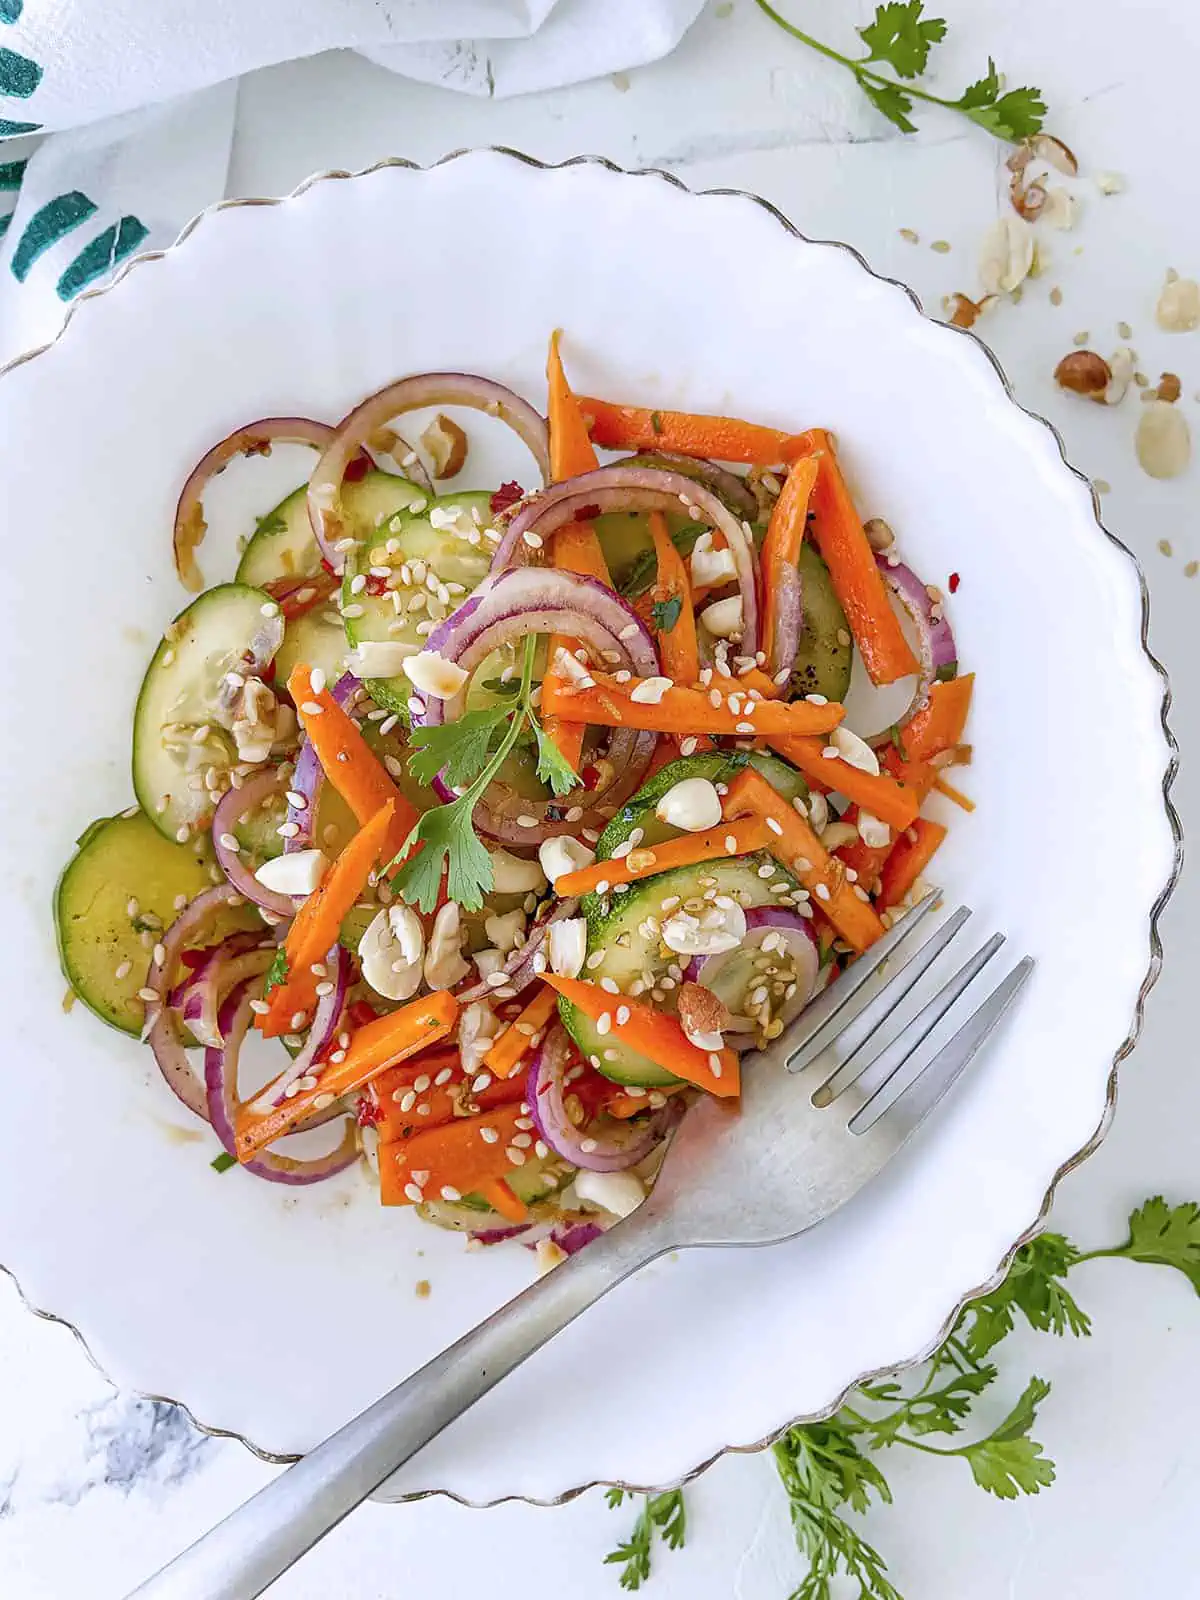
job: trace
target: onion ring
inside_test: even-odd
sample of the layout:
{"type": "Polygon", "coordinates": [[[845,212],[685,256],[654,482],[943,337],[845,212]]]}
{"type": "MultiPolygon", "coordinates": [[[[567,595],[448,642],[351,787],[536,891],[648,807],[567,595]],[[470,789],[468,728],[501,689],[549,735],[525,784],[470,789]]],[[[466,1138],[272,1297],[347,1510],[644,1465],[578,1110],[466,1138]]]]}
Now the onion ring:
{"type": "Polygon", "coordinates": [[[241,857],[233,828],[243,814],[256,808],[266,800],[289,786],[289,780],[280,776],[279,769],[272,767],[253,774],[245,780],[240,788],[227,791],[217,806],[212,822],[212,839],[217,861],[229,882],[243,897],[275,917],[289,920],[294,916],[297,904],[294,897],[281,894],[264,886],[241,857]]]}
{"type": "Polygon", "coordinates": [[[493,996],[500,987],[513,990],[513,998],[523,992],[539,975],[534,965],[535,957],[547,938],[551,927],[555,922],[573,917],[578,912],[578,899],[558,900],[550,915],[535,923],[524,944],[510,953],[502,969],[505,979],[504,986],[479,981],[455,993],[461,1005],[493,996]]]}
{"type": "Polygon", "coordinates": [[[670,1127],[676,1108],[669,1104],[651,1116],[640,1128],[626,1123],[624,1138],[603,1138],[573,1126],[565,1106],[564,1073],[572,1054],[570,1039],[561,1024],[555,1024],[535,1052],[526,1084],[526,1097],[534,1123],[546,1144],[571,1164],[585,1170],[604,1172],[623,1170],[645,1159],[670,1127]]]}
{"type": "Polygon", "coordinates": [[[957,676],[957,648],[952,630],[944,615],[933,616],[935,604],[921,580],[907,565],[897,561],[889,562],[886,555],[877,555],[876,560],[881,574],[892,595],[913,622],[918,644],[919,674],[912,698],[904,714],[886,729],[870,737],[866,742],[878,750],[893,742],[893,727],[902,730],[926,703],[934,683],[940,679],[957,676]]]}

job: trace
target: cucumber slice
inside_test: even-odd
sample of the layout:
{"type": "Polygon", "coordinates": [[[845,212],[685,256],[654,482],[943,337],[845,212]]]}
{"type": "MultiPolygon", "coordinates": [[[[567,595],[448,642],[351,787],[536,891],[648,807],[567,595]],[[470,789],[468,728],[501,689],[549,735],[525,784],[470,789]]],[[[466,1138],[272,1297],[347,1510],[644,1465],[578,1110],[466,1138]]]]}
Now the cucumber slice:
{"type": "MultiPolygon", "coordinates": [[[[180,895],[190,899],[213,885],[205,840],[186,846],[164,838],[144,813],[98,820],[80,837],[76,852],[62,872],[54,892],[53,911],[61,967],[74,992],[103,1021],[133,1036],[141,1034],[145,1008],[136,993],[144,985],[152,953],[143,941],[151,942],[176,917],[175,902],[180,895]],[[128,972],[116,976],[128,963],[128,972]]],[[[239,928],[260,927],[261,921],[249,906],[223,913],[205,934],[216,939],[239,928]]]]}
{"type": "MultiPolygon", "coordinates": [[[[425,636],[417,627],[430,619],[430,593],[426,580],[433,574],[451,589],[449,607],[434,602],[437,615],[455,608],[488,572],[492,547],[481,537],[473,544],[469,535],[490,524],[490,493],[467,492],[439,497],[416,511],[402,511],[386,520],[378,530],[376,542],[367,541],[347,558],[342,595],[346,637],[351,646],[369,641],[407,644],[415,651],[424,648],[425,636]],[[387,594],[372,595],[354,581],[370,569],[390,569],[387,594]],[[435,526],[435,521],[455,517],[454,526],[435,526]]],[[[413,687],[402,673],[394,678],[364,680],[373,700],[407,719],[407,702],[413,687]]]]}
{"type": "MultiPolygon", "coordinates": [[[[256,530],[243,553],[235,576],[237,581],[255,586],[274,581],[315,575],[320,569],[320,552],[313,533],[307,507],[307,486],[300,486],[257,522],[256,530]]],[[[350,535],[365,539],[384,518],[423,498],[422,491],[402,476],[370,470],[362,479],[343,485],[342,502],[350,535]]]]}
{"type": "Polygon", "coordinates": [[[277,683],[286,683],[294,666],[299,662],[322,669],[330,686],[335,684],[345,671],[348,647],[342,620],[329,620],[333,604],[332,598],[329,604],[286,622],[284,638],[275,658],[277,683]]]}
{"type": "MultiPolygon", "coordinates": [[[[660,873],[633,885],[627,893],[616,898],[608,914],[595,913],[588,918],[588,956],[599,950],[604,956],[597,966],[584,968],[593,983],[609,977],[624,994],[634,979],[649,973],[656,979],[667,974],[668,966],[682,963],[662,946],[657,936],[644,931],[648,915],[661,919],[663,901],[676,895],[682,903],[711,890],[732,896],[745,908],[780,904],[782,897],[771,892],[772,882],[785,882],[794,890],[795,880],[764,853],[744,857],[715,860],[660,873]],[[777,868],[770,880],[758,876],[758,868],[768,863],[777,868]]],[[[595,1022],[561,997],[558,1005],[563,1022],[581,1050],[601,1073],[616,1081],[649,1087],[677,1081],[663,1066],[598,1032],[595,1022]]],[[[669,998],[661,1003],[666,1010],[672,1005],[669,998]]]]}
{"type": "Polygon", "coordinates": [[[193,832],[210,821],[214,802],[203,786],[192,787],[190,782],[208,765],[229,766],[237,760],[233,738],[221,724],[219,693],[225,674],[240,664],[250,641],[263,624],[263,606],[273,603],[265,592],[236,582],[210,588],[174,620],[170,638],[162,639],[142,682],[134,714],[132,775],[134,791],[146,815],[165,837],[174,840],[181,828],[193,832]],[[210,731],[200,745],[191,736],[204,726],[210,731]]]}
{"type": "Polygon", "coordinates": [[[813,693],[820,693],[830,700],[843,701],[848,691],[851,677],[853,649],[846,616],[834,590],[827,566],[813,546],[805,540],[798,563],[801,583],[803,625],[788,694],[794,698],[813,693]]]}

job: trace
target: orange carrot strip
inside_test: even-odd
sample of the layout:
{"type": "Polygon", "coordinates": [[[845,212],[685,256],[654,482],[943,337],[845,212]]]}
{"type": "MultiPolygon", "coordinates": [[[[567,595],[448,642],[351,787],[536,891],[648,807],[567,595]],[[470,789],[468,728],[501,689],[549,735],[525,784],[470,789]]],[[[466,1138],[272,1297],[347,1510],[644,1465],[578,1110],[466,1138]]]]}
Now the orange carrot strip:
{"type": "MultiPolygon", "coordinates": [[[[657,634],[663,674],[680,684],[690,686],[696,684],[701,672],[695,614],[689,573],[683,557],[670,538],[665,517],[661,512],[656,511],[649,514],[649,525],[657,561],[657,578],[648,595],[651,607],[651,625],[657,634]],[[669,605],[678,601],[678,615],[671,629],[659,627],[653,621],[654,604],[669,605]]],[[[713,741],[705,735],[697,736],[694,752],[713,749],[713,741]]]]}
{"type": "Polygon", "coordinates": [[[924,760],[904,760],[894,748],[889,748],[880,754],[881,767],[892,777],[909,789],[921,803],[933,789],[938,777],[938,770],[924,760]]]}
{"type": "Polygon", "coordinates": [[[316,1086],[299,1092],[266,1112],[254,1109],[271,1088],[239,1107],[235,1120],[236,1152],[242,1161],[294,1130],[307,1116],[331,1103],[327,1096],[336,1098],[354,1093],[374,1075],[446,1036],[457,1021],[458,1001],[447,991],[440,991],[380,1017],[355,1031],[342,1061],[315,1064],[311,1070],[316,1086]]]}
{"type": "MultiPolygon", "coordinates": [[[[648,1096],[635,1097],[620,1086],[614,1084],[603,1108],[610,1115],[623,1121],[648,1110],[648,1096]]],[[[661,1086],[653,1092],[666,1096],[674,1095],[683,1091],[686,1086],[682,1084],[661,1086]]]]}
{"type": "Polygon", "coordinates": [[[697,457],[769,466],[789,460],[799,452],[806,451],[808,435],[797,436],[736,418],[625,406],[592,397],[580,397],[578,404],[589,426],[592,442],[604,448],[634,450],[668,450],[697,457]]]}
{"type": "Polygon", "coordinates": [[[446,1198],[441,1191],[447,1186],[460,1195],[481,1190],[481,1186],[501,1180],[518,1165],[508,1154],[521,1112],[519,1102],[415,1134],[409,1138],[381,1143],[378,1152],[382,1205],[418,1204],[418,1197],[434,1200],[446,1198]],[[483,1136],[485,1129],[496,1136],[491,1142],[483,1136]],[[428,1174],[419,1185],[413,1174],[428,1174]]]}
{"type": "MultiPolygon", "coordinates": [[[[558,349],[559,330],[551,335],[547,366],[549,389],[548,409],[552,481],[557,481],[594,469],[598,464],[578,402],[568,386],[558,349]]],[[[589,521],[571,523],[555,532],[553,547],[553,563],[556,569],[594,577],[611,587],[611,577],[596,534],[589,521]]],[[[543,726],[566,761],[579,772],[586,724],[548,716],[543,726]]],[[[557,634],[551,638],[549,660],[553,662],[559,649],[575,650],[578,641],[557,634]]]]}
{"type": "Polygon", "coordinates": [[[382,1140],[396,1140],[451,1121],[470,1105],[486,1111],[522,1098],[525,1084],[521,1074],[507,1081],[494,1078],[478,1091],[473,1086],[475,1075],[465,1074],[457,1046],[424,1052],[398,1065],[387,1068],[367,1084],[364,1093],[372,1108],[372,1123],[382,1140]]]}
{"type": "Polygon", "coordinates": [[[815,513],[814,536],[872,683],[883,685],[917,672],[919,666],[906,640],[839,465],[832,442],[823,430],[813,429],[810,434],[818,471],[812,502],[815,513]]]}
{"type": "Polygon", "coordinates": [[[619,682],[611,675],[593,671],[594,688],[582,688],[551,670],[544,679],[542,707],[564,715],[610,726],[679,734],[715,734],[808,735],[832,731],[844,718],[844,708],[838,704],[813,705],[807,702],[751,701],[746,694],[735,700],[736,710],[729,705],[728,695],[738,695],[737,680],[728,680],[728,689],[718,689],[716,679],[709,690],[673,685],[652,701],[639,698],[647,678],[619,682]]]}
{"type": "Polygon", "coordinates": [[[767,847],[773,835],[761,817],[754,817],[735,823],[723,823],[714,829],[701,833],[683,835],[652,847],[636,848],[623,857],[603,860],[559,877],[554,884],[555,893],[561,898],[571,898],[597,890],[600,884],[631,883],[659,873],[709,860],[748,854],[767,847]]]}
{"type": "MultiPolygon", "coordinates": [[[[894,846],[895,839],[892,835],[885,845],[870,846],[860,837],[838,848],[833,852],[845,867],[857,873],[857,882],[870,893],[876,889],[882,868],[894,846]]],[[[852,825],[856,824],[860,808],[852,804],[844,814],[842,820],[852,825]]]]}
{"type": "Polygon", "coordinates": [[[926,705],[915,714],[901,735],[905,751],[910,760],[927,760],[961,743],[973,693],[974,674],[970,673],[932,685],[926,705]]]}
{"type": "MultiPolygon", "coordinates": [[[[818,471],[817,462],[810,457],[796,462],[789,472],[771,515],[761,553],[762,590],[763,600],[760,630],[765,649],[769,651],[775,635],[778,613],[778,600],[783,584],[790,581],[798,587],[799,580],[796,570],[807,525],[807,514],[818,471]]],[[[777,668],[785,663],[775,662],[777,668]]]]}
{"type": "Polygon", "coordinates": [[[936,790],[969,814],[976,809],[975,802],[943,778],[939,777],[935,781],[933,786],[936,790]]]}
{"type": "Polygon", "coordinates": [[[838,757],[826,757],[823,750],[830,748],[819,739],[808,737],[777,737],[768,732],[768,742],[777,752],[825,789],[835,790],[898,830],[908,826],[915,820],[919,810],[919,796],[890,775],[865,772],[838,757]]]}
{"type": "Polygon", "coordinates": [[[515,1020],[498,1037],[483,1058],[483,1066],[501,1079],[509,1078],[532,1048],[555,1012],[556,1000],[554,993],[543,986],[515,1020]]]}
{"type": "Polygon", "coordinates": [[[313,964],[323,962],[330,948],[336,943],[341,925],[366,885],[369,876],[391,836],[395,802],[388,800],[349,842],[326,873],[315,891],[305,900],[293,920],[285,940],[287,975],[284,982],[272,988],[267,998],[269,1012],[257,1016],[256,1025],[268,1038],[294,1030],[290,1020],[296,1012],[309,1013],[315,1004],[317,977],[310,971],[313,964]]]}
{"type": "Polygon", "coordinates": [[[314,690],[309,666],[299,662],[289,675],[288,686],[301,722],[329,780],[354,813],[361,825],[369,821],[383,805],[392,802],[395,810],[384,848],[386,860],[397,856],[420,816],[413,806],[405,799],[375,754],[370,750],[357,725],[325,688],[314,690]]]}
{"type": "Polygon", "coordinates": [[[863,951],[882,935],[883,928],[864,891],[846,879],[843,864],[827,852],[809,825],[756,770],[747,767],[731,782],[724,803],[726,813],[730,818],[746,812],[774,820],[781,832],[771,831],[769,847],[778,860],[804,884],[841,936],[857,951],[863,951]]]}
{"type": "Polygon", "coordinates": [[[591,983],[547,972],[544,979],[588,1017],[597,1021],[606,1014],[611,1020],[611,1037],[657,1063],[680,1078],[719,1097],[736,1097],[740,1089],[738,1056],[729,1048],[709,1054],[690,1042],[675,1017],[631,997],[613,994],[591,983]],[[618,1021],[618,1010],[630,1012],[627,1022],[618,1021]]]}
{"type": "Polygon", "coordinates": [[[528,1208],[514,1193],[503,1178],[480,1182],[476,1190],[494,1209],[511,1222],[518,1223],[524,1221],[528,1214],[528,1208]]]}
{"type": "Polygon", "coordinates": [[[887,909],[900,903],[915,885],[946,836],[947,830],[941,825],[920,817],[898,840],[882,870],[879,904],[882,909],[887,909]]]}

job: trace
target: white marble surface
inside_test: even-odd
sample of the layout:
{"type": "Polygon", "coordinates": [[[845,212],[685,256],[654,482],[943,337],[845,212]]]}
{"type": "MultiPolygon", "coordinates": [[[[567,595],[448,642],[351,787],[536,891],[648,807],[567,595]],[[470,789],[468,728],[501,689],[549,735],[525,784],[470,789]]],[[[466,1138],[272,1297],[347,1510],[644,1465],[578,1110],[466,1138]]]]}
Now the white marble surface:
{"type": "MultiPolygon", "coordinates": [[[[391,153],[425,161],[465,144],[509,143],[548,160],[596,150],[624,164],[669,166],[692,185],[748,187],[770,198],[807,233],[853,242],[879,270],[907,279],[933,308],[945,291],[973,286],[975,244],[1004,201],[999,153],[981,133],[932,117],[918,139],[904,140],[862,108],[839,73],[771,29],[748,0],[736,0],[730,16],[705,15],[674,58],[628,78],[496,105],[407,84],[351,56],[332,55],[265,72],[243,83],[227,194],[280,193],[316,169],[363,166],[391,153]],[[900,239],[899,227],[919,230],[919,247],[900,239]]],[[[1192,472],[1167,485],[1143,477],[1131,452],[1137,398],[1114,413],[1055,394],[1049,375],[1079,329],[1107,354],[1127,320],[1145,372],[1178,371],[1194,427],[1200,418],[1200,334],[1170,337],[1153,329],[1152,307],[1165,268],[1200,273],[1200,216],[1191,198],[1200,139],[1189,116],[1200,19],[1193,9],[1149,0],[1133,15],[1114,0],[946,0],[953,31],[944,55],[945,82],[956,83],[992,53],[1013,78],[1040,82],[1054,109],[1052,124],[1092,168],[1126,173],[1128,192],[1106,200],[1087,190],[1079,232],[1054,238],[1046,275],[983,326],[1025,403],[1053,417],[1078,465],[1111,483],[1107,518],[1146,566],[1154,602],[1153,643],[1175,680],[1174,728],[1188,754],[1200,705],[1192,680],[1200,586],[1181,570],[1200,550],[1192,472]]],[[[887,1464],[897,1503],[867,1520],[908,1600],[1112,1600],[1132,1594],[1197,1592],[1189,1546],[1200,1474],[1200,1395],[1192,1378],[1200,1305],[1183,1281],[1164,1271],[1102,1261],[1079,1270],[1074,1288],[1095,1318],[1095,1337],[1079,1346],[1019,1333],[1004,1348],[1013,1394],[1035,1370],[1055,1383],[1038,1428],[1060,1476],[1039,1499],[1006,1506],[982,1495],[959,1464],[893,1457],[887,1464]]],[[[199,1437],[173,1409],[112,1393],[68,1332],[28,1316],[10,1284],[0,1282],[0,1593],[15,1600],[117,1597],[269,1477],[271,1470],[233,1443],[199,1437]]],[[[469,1511],[444,1501],[364,1509],[276,1587],[295,1600],[524,1595],[530,1587],[591,1600],[618,1595],[615,1572],[599,1563],[630,1520],[592,1493],[564,1508],[469,1511]]],[[[1195,1131],[1200,1102],[1189,1023],[1190,954],[1200,938],[1200,902],[1186,879],[1164,921],[1167,962],[1139,1049],[1124,1070],[1119,1117],[1102,1151],[1062,1186],[1053,1221],[1085,1245],[1117,1239],[1127,1210],[1147,1193],[1200,1197],[1195,1131]]],[[[737,1457],[719,1464],[691,1490],[692,1531],[685,1551],[658,1560],[651,1596],[785,1600],[801,1572],[769,1460],[737,1457]]],[[[831,39],[846,34],[845,7],[794,0],[791,13],[831,39]]],[[[1196,782],[1186,762],[1175,793],[1187,826],[1196,782]]],[[[1070,826],[1070,818],[1037,818],[1036,786],[1030,788],[1031,826],[1070,826]]]]}

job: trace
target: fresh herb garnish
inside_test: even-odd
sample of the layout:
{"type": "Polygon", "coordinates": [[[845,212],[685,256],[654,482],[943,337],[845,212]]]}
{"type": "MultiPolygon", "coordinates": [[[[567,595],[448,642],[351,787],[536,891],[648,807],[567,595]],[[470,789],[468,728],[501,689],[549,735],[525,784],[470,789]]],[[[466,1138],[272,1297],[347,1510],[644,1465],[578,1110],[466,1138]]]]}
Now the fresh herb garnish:
{"type": "MultiPolygon", "coordinates": [[[[652,586],[657,577],[657,556],[652,546],[639,552],[624,579],[618,586],[618,591],[624,598],[636,598],[652,586]]],[[[676,548],[685,559],[689,557],[699,536],[710,529],[703,523],[686,523],[670,535],[676,548]]]]}
{"type": "MultiPolygon", "coordinates": [[[[605,1557],[605,1564],[618,1564],[623,1567],[619,1583],[624,1590],[635,1591],[649,1578],[651,1571],[652,1548],[656,1532],[671,1550],[682,1548],[686,1538],[686,1510],[682,1490],[671,1490],[655,1495],[641,1495],[643,1505],[628,1539],[605,1557]]],[[[606,1502],[611,1509],[620,1506],[626,1498],[626,1491],[615,1487],[606,1491],[606,1502]]]]}
{"type": "Polygon", "coordinates": [[[412,735],[408,765],[411,776],[427,786],[439,772],[447,784],[465,791],[454,801],[425,812],[405,843],[406,850],[419,841],[424,847],[412,853],[391,882],[405,901],[425,912],[432,911],[438,902],[444,868],[448,874],[448,897],[467,911],[479,910],[494,881],[491,857],[475,832],[473,810],[523,734],[533,733],[538,753],[537,773],[558,796],[576,786],[580,780],[542,729],[530,703],[536,636],[526,638],[523,672],[511,702],[468,712],[452,723],[417,729],[412,735]]]}
{"type": "Polygon", "coordinates": [[[925,17],[922,0],[890,0],[878,6],[872,21],[857,31],[868,51],[861,57],[845,56],[788,21],[766,0],[756,0],[761,10],[777,25],[814,50],[848,69],[876,108],[904,133],[917,131],[911,119],[914,99],[958,112],[1003,141],[1016,142],[1032,137],[1042,129],[1047,109],[1040,90],[1028,86],[1007,90],[990,57],[986,75],[968,86],[958,99],[946,99],[916,85],[913,81],[925,72],[932,48],[944,40],[948,26],[942,18],[925,17]],[[877,71],[876,63],[889,65],[903,84],[877,71]]]}
{"type": "Polygon", "coordinates": [[[904,761],[908,760],[907,752],[902,737],[901,730],[898,724],[892,724],[887,731],[890,742],[904,761]]]}
{"type": "Polygon", "coordinates": [[[264,997],[270,993],[272,989],[285,983],[289,974],[289,965],[285,947],[281,945],[277,950],[266,974],[263,991],[264,997]]]}
{"type": "Polygon", "coordinates": [[[652,430],[655,435],[660,435],[663,431],[663,422],[661,413],[657,410],[650,412],[650,421],[652,430]]]}
{"type": "Polygon", "coordinates": [[[238,1164],[236,1158],[226,1151],[221,1151],[209,1164],[215,1172],[222,1173],[229,1170],[238,1164]]]}
{"type": "Polygon", "coordinates": [[[519,693],[520,687],[519,680],[512,678],[508,679],[494,678],[483,681],[482,687],[487,690],[497,695],[511,698],[519,693]]]}
{"type": "Polygon", "coordinates": [[[944,665],[936,669],[935,676],[935,682],[949,682],[955,680],[958,674],[958,669],[956,661],[944,665]]]}
{"type": "Polygon", "coordinates": [[[659,633],[669,633],[676,627],[682,612],[682,599],[678,596],[673,596],[667,600],[654,602],[651,609],[653,625],[659,633]]]}
{"type": "Polygon", "coordinates": [[[255,534],[264,534],[271,535],[286,531],[287,525],[286,521],[278,511],[272,511],[255,520],[255,534]]]}
{"type": "MultiPolygon", "coordinates": [[[[1046,1233],[1020,1248],[1002,1285],[965,1308],[939,1350],[923,1365],[899,1376],[862,1385],[830,1420],[791,1428],[772,1448],[787,1498],[795,1539],[809,1569],[788,1600],[829,1600],[853,1592],[859,1600],[904,1600],[890,1578],[885,1558],[863,1536],[854,1520],[877,1504],[891,1504],[892,1493],[875,1455],[898,1444],[925,1454],[961,1458],[980,1487],[1002,1500],[1037,1493],[1053,1484],[1056,1468],[1032,1433],[1050,1385],[1032,1376],[1004,1419],[982,1437],[962,1443],[932,1443],[963,1432],[974,1404],[998,1379],[998,1368],[988,1358],[1022,1317],[1035,1331],[1087,1336],[1091,1321],[1065,1286],[1066,1275],[1083,1262],[1108,1256],[1167,1266],[1182,1272],[1200,1294],[1200,1204],[1170,1205],[1156,1196],[1131,1214],[1124,1243],[1081,1253],[1062,1234],[1046,1233]]],[[[684,1511],[681,1491],[672,1491],[676,1504],[664,1506],[667,1496],[648,1497],[630,1538],[606,1560],[623,1563],[622,1586],[636,1589],[650,1574],[654,1530],[677,1518],[682,1543],[684,1511]]],[[[608,1491],[608,1505],[619,1506],[626,1496],[619,1490],[608,1491]]]]}

